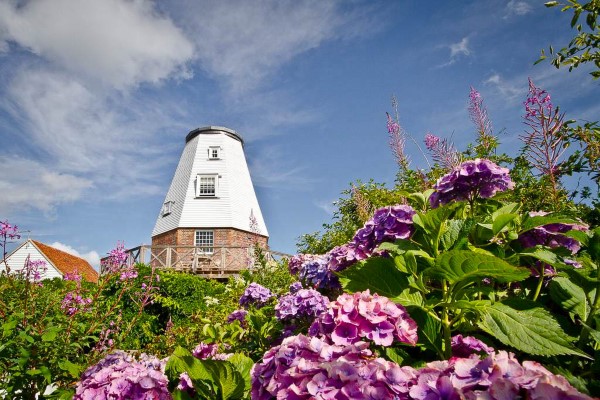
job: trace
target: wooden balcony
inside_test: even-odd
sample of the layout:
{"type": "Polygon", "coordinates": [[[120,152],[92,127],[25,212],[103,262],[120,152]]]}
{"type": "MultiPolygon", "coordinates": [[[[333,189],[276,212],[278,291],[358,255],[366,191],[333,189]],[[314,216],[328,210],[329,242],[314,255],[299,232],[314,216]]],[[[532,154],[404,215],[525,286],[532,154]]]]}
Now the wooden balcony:
{"type": "MultiPolygon", "coordinates": [[[[132,265],[136,263],[142,263],[150,265],[158,269],[165,269],[196,274],[206,278],[223,279],[239,274],[241,270],[252,268],[254,259],[254,247],[214,247],[210,248],[191,246],[160,246],[142,245],[128,250],[128,256],[127,264],[132,265]]],[[[263,253],[267,261],[277,261],[283,258],[289,258],[290,255],[266,249],[263,253]]]]}

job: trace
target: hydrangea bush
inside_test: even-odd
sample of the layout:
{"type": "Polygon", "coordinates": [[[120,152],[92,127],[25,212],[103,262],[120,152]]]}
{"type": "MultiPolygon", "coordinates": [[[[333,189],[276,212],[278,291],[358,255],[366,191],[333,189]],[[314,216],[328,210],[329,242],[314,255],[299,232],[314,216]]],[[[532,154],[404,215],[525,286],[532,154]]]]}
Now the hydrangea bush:
{"type": "Polygon", "coordinates": [[[160,360],[154,357],[142,354],[139,359],[123,351],[118,351],[108,355],[97,364],[87,369],[83,374],[76,388],[73,400],[88,400],[95,399],[99,400],[120,399],[147,399],[168,400],[172,399],[167,386],[168,380],[164,372],[166,360],[160,360]]]}

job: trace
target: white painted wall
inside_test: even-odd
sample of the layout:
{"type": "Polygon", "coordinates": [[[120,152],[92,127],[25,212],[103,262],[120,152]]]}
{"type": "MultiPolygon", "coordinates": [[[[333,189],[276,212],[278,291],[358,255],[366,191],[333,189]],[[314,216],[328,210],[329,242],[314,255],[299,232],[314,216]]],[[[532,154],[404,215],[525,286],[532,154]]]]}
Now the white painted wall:
{"type": "MultiPolygon", "coordinates": [[[[52,264],[48,261],[44,255],[39,252],[39,251],[31,241],[27,241],[7,257],[6,262],[10,268],[11,272],[21,271],[24,267],[27,257],[30,256],[30,261],[37,261],[42,260],[46,262],[47,271],[41,274],[41,279],[51,279],[57,277],[63,277],[62,273],[52,266],[52,264]]],[[[5,271],[7,266],[3,263],[0,263],[0,272],[5,271]]]]}
{"type": "Polygon", "coordinates": [[[257,221],[261,235],[269,236],[252,183],[241,142],[225,133],[200,133],[186,144],[167,195],[164,201],[174,201],[171,214],[163,217],[161,209],[151,236],[157,235],[179,227],[234,228],[250,232],[250,218],[251,210],[257,221]],[[219,177],[217,196],[196,198],[196,180],[198,174],[212,174],[217,173],[219,177]],[[208,149],[212,146],[220,146],[221,152],[219,161],[208,159],[208,149]]]}

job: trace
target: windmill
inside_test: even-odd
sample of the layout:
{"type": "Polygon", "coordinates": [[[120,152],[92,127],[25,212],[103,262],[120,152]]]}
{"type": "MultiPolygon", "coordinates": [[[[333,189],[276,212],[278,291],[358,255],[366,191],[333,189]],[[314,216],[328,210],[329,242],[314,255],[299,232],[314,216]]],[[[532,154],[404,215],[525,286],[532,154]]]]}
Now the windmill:
{"type": "Polygon", "coordinates": [[[188,133],[184,149],[152,233],[152,252],[156,261],[168,267],[178,267],[204,274],[209,270],[219,273],[247,268],[254,245],[266,249],[268,244],[268,233],[254,189],[244,153],[242,137],[235,131],[221,126],[209,126],[196,129],[188,133]]]}

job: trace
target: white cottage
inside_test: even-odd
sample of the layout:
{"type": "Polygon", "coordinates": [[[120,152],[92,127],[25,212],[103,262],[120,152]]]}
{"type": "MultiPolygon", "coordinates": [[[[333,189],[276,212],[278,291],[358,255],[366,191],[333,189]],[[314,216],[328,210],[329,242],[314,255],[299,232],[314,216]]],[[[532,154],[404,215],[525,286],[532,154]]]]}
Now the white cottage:
{"type": "Polygon", "coordinates": [[[0,272],[5,271],[7,264],[12,273],[20,271],[24,268],[27,258],[31,261],[45,261],[46,271],[40,275],[42,279],[63,278],[66,274],[79,273],[86,281],[96,283],[98,280],[98,274],[89,263],[85,260],[37,241],[30,239],[23,243],[7,256],[5,262],[0,262],[0,272]]]}
{"type": "Polygon", "coordinates": [[[222,272],[233,271],[248,267],[248,251],[255,245],[267,249],[268,233],[253,186],[244,153],[242,137],[235,131],[225,127],[210,126],[192,130],[186,137],[186,143],[174,176],[152,233],[152,250],[157,262],[166,266],[177,264],[183,268],[202,269],[210,268],[222,272]]]}

